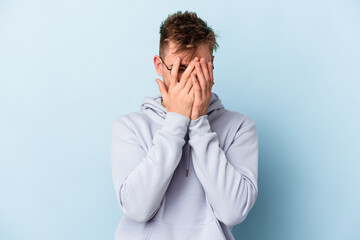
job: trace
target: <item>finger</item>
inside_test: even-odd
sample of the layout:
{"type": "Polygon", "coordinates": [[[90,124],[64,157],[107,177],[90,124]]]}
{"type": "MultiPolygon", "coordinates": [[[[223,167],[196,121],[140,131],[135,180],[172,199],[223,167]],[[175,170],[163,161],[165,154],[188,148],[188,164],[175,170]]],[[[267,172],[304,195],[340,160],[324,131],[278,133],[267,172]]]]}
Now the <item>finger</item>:
{"type": "Polygon", "coordinates": [[[212,63],[210,62],[207,63],[208,70],[210,74],[210,93],[211,91],[211,90],[214,84],[213,76],[212,75],[212,63]]]}
{"type": "Polygon", "coordinates": [[[208,63],[209,67],[210,76],[212,84],[214,84],[213,69],[213,67],[212,62],[210,62],[208,63]]]}
{"type": "Polygon", "coordinates": [[[181,60],[180,57],[177,57],[173,66],[171,70],[170,75],[172,76],[171,78],[170,85],[173,84],[175,84],[177,82],[178,72],[181,60]]]}
{"type": "Polygon", "coordinates": [[[194,87],[193,86],[195,85],[192,85],[192,86],[188,94],[191,95],[195,96],[194,95],[194,87]]]}
{"type": "Polygon", "coordinates": [[[179,83],[183,85],[181,86],[184,86],[186,81],[187,80],[189,79],[192,71],[194,70],[195,66],[195,62],[199,61],[198,60],[198,57],[194,57],[196,58],[192,61],[191,62],[186,69],[182,75],[182,76],[179,83]]]}
{"type": "Polygon", "coordinates": [[[163,99],[165,99],[167,95],[167,91],[165,86],[163,82],[159,79],[155,79],[156,83],[157,82],[159,89],[159,90],[161,94],[163,99]]]}
{"type": "Polygon", "coordinates": [[[196,65],[196,73],[198,81],[201,87],[202,93],[206,93],[207,88],[206,84],[207,86],[206,80],[204,76],[203,72],[201,68],[201,66],[199,62],[197,62],[196,65]]]}
{"type": "Polygon", "coordinates": [[[192,87],[193,83],[191,78],[193,74],[194,74],[196,73],[192,73],[192,74],[188,80],[187,81],[184,87],[185,92],[188,93],[189,92],[191,87],[192,87]]]}
{"type": "Polygon", "coordinates": [[[208,86],[210,86],[211,79],[210,76],[207,65],[205,61],[205,58],[201,58],[200,63],[204,76],[208,86]]]}
{"type": "Polygon", "coordinates": [[[193,83],[193,87],[195,95],[196,96],[200,98],[201,100],[201,88],[198,80],[195,75],[193,75],[191,76],[193,83]]]}
{"type": "Polygon", "coordinates": [[[189,77],[188,81],[190,81],[193,86],[192,75],[194,75],[196,79],[196,69],[194,68],[189,77]]]}

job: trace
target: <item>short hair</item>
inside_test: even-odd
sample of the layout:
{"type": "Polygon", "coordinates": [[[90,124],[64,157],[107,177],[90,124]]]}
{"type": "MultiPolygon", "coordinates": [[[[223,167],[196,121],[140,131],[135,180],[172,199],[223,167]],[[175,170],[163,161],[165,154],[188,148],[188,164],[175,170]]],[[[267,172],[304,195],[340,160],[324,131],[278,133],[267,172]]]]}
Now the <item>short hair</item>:
{"type": "Polygon", "coordinates": [[[216,51],[219,46],[216,40],[217,36],[211,27],[207,25],[207,23],[197,16],[196,12],[190,12],[186,11],[183,13],[180,11],[168,16],[161,24],[160,29],[160,36],[159,55],[164,58],[165,53],[168,49],[168,45],[169,41],[174,42],[177,47],[175,54],[182,52],[186,52],[187,57],[193,58],[198,48],[203,45],[208,46],[212,55],[214,49],[216,51]]]}

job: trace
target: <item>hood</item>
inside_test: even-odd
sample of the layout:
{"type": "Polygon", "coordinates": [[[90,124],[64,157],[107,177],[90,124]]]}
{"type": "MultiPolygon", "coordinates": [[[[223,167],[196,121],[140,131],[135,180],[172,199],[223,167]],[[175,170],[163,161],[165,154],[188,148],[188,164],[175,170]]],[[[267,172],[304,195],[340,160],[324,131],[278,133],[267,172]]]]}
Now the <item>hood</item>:
{"type": "MultiPolygon", "coordinates": [[[[141,105],[141,109],[142,111],[147,110],[149,109],[153,111],[163,118],[167,117],[166,116],[167,111],[165,107],[161,105],[162,97],[160,93],[152,97],[145,97],[141,105]]],[[[220,99],[216,93],[212,92],[209,107],[207,111],[208,116],[213,110],[224,108],[223,104],[222,104],[220,99]]]]}

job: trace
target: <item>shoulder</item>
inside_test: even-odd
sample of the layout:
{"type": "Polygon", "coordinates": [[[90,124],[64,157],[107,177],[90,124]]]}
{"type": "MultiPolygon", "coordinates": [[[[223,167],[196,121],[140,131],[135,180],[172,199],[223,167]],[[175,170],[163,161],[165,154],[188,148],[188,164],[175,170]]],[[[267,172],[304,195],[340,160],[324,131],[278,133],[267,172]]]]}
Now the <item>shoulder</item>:
{"type": "Polygon", "coordinates": [[[219,123],[224,126],[228,126],[232,128],[239,128],[237,129],[243,128],[248,126],[252,126],[256,127],[256,124],[253,118],[246,114],[234,111],[233,111],[223,108],[224,109],[220,109],[214,113],[214,116],[212,116],[213,121],[219,123]]]}
{"type": "Polygon", "coordinates": [[[135,131],[134,130],[138,127],[136,126],[143,125],[147,122],[146,116],[143,112],[139,111],[137,112],[133,112],[126,114],[118,116],[112,121],[112,129],[114,130],[119,128],[123,129],[127,129],[135,131]]]}
{"type": "Polygon", "coordinates": [[[246,125],[249,124],[255,124],[255,122],[249,115],[241,113],[235,111],[231,111],[227,110],[234,120],[246,125]]]}

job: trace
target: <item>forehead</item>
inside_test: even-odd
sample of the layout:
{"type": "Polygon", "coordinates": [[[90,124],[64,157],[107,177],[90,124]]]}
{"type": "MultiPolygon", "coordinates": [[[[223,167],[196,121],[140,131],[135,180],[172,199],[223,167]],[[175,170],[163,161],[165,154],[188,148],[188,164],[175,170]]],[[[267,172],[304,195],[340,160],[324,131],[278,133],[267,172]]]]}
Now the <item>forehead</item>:
{"type": "MultiPolygon", "coordinates": [[[[190,56],[191,55],[187,52],[182,52],[175,54],[177,47],[171,40],[168,45],[168,49],[165,53],[165,59],[170,62],[174,62],[176,59],[176,57],[180,57],[181,59],[181,64],[187,64],[193,59],[188,59],[190,56]]],[[[197,50],[194,57],[202,58],[206,58],[205,59],[206,62],[210,62],[212,59],[212,55],[210,50],[207,46],[203,45],[201,45],[197,50]]]]}

